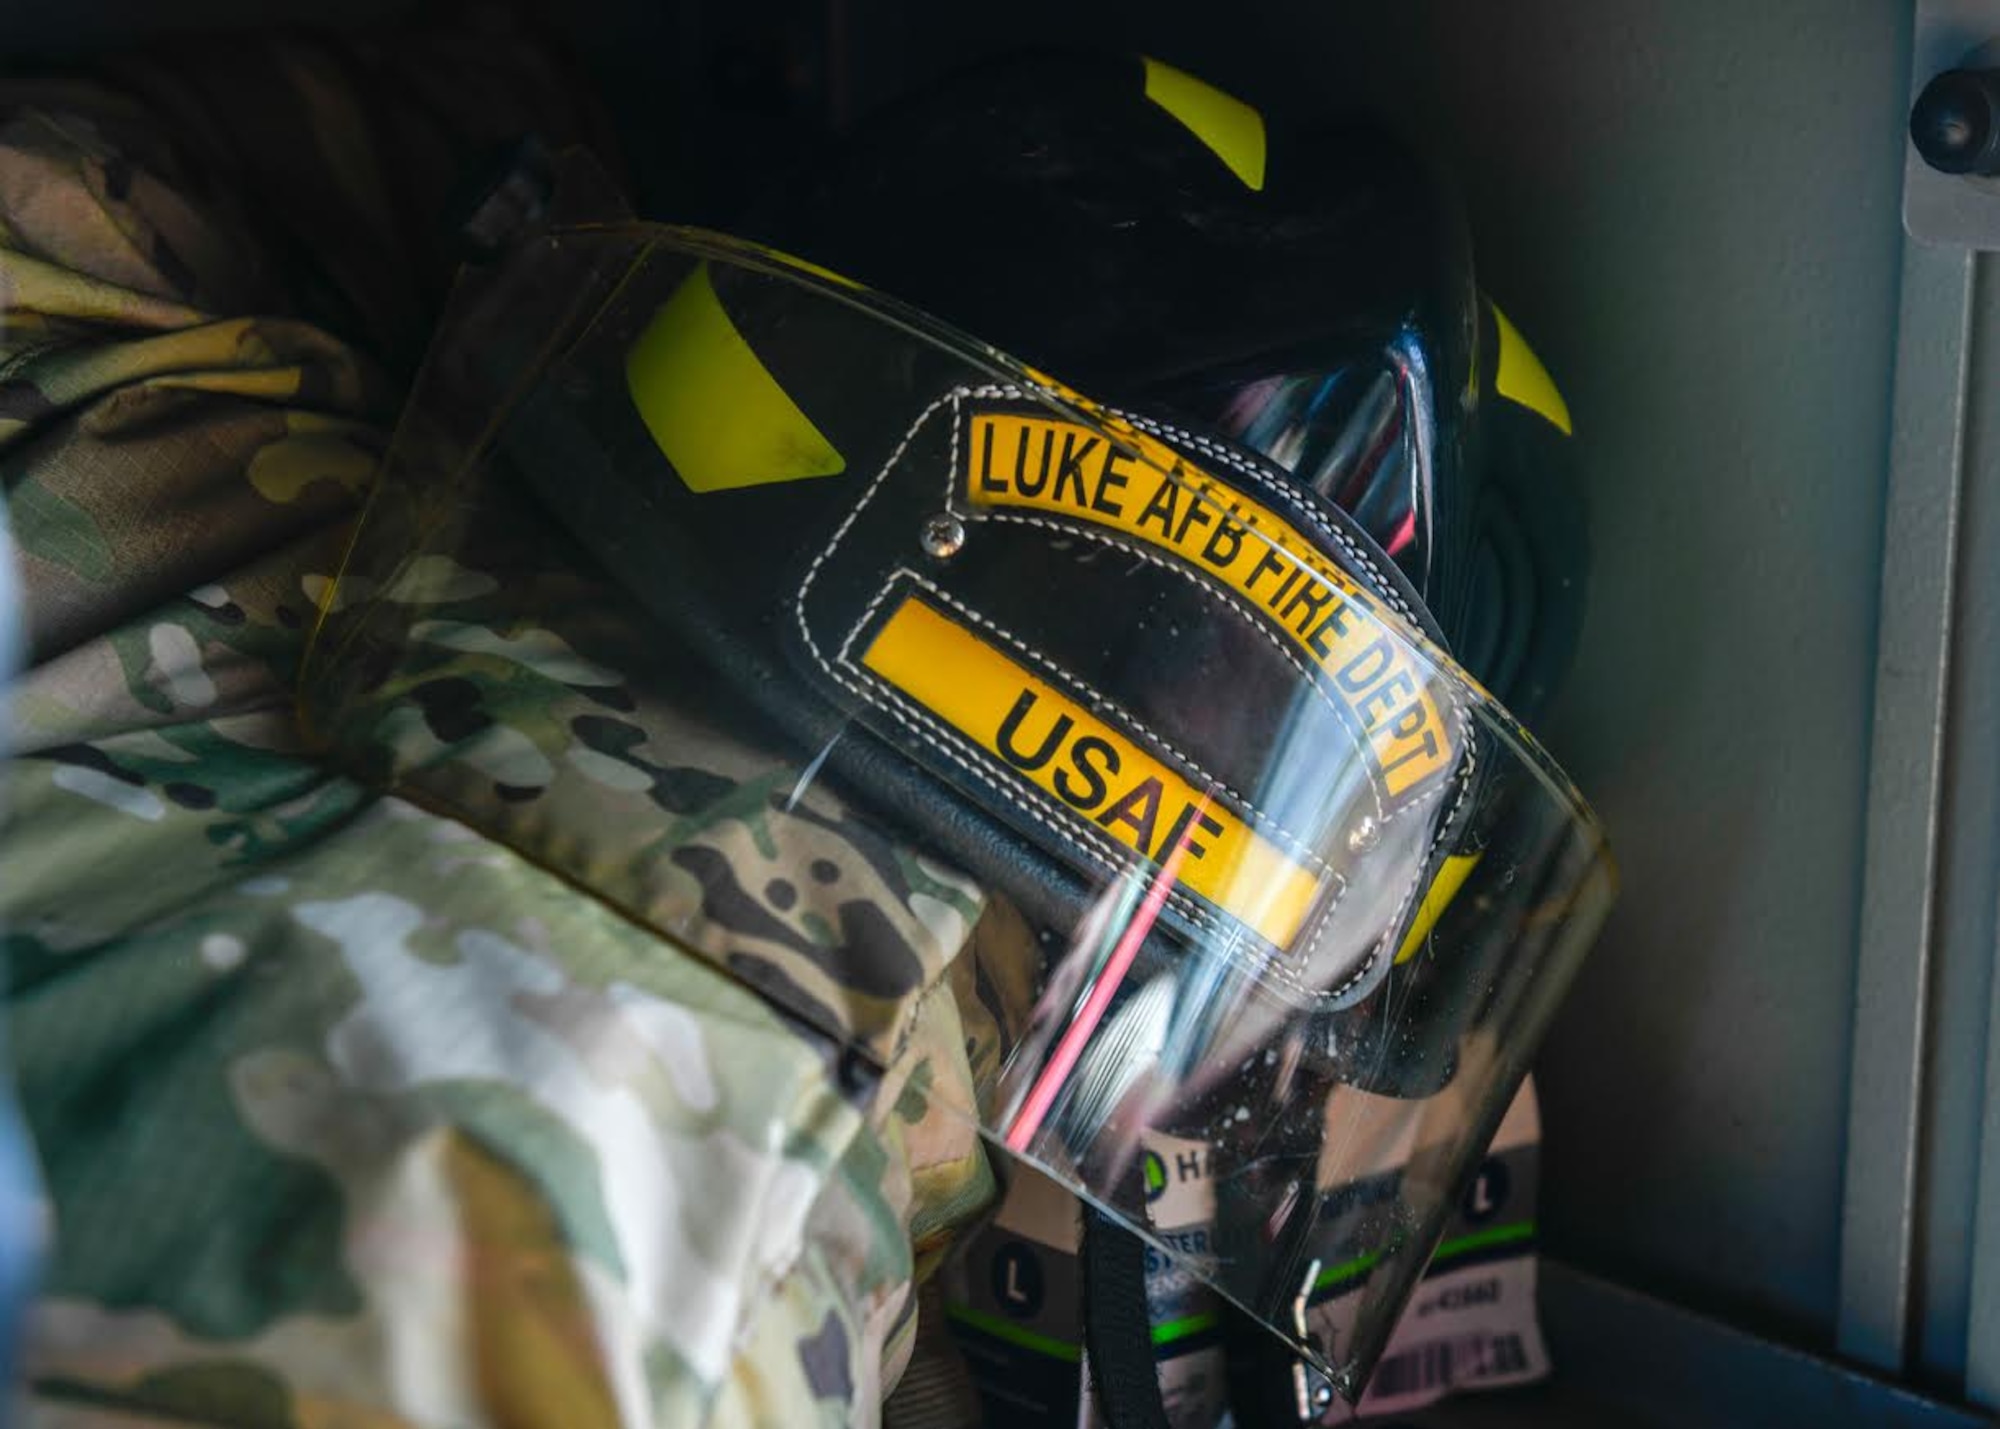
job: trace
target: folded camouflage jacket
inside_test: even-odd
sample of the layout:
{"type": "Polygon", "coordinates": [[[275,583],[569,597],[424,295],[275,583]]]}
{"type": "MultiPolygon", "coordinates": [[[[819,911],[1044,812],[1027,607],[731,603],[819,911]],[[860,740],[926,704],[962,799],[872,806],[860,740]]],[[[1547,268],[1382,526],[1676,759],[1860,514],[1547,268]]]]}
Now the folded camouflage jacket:
{"type": "Polygon", "coordinates": [[[926,1085],[967,1079],[1020,999],[981,987],[958,952],[1007,918],[963,881],[870,840],[825,792],[778,801],[798,772],[715,731],[676,726],[670,692],[633,687],[599,644],[481,623],[497,575],[472,563],[422,572],[426,589],[458,597],[422,721],[403,733],[422,776],[392,794],[322,754],[295,717],[300,655],[451,271],[437,199],[481,146],[525,130],[602,144],[551,46],[482,8],[388,39],[246,39],[97,65],[87,76],[0,82],[0,464],[24,576],[32,665],[14,695],[19,734],[0,869],[17,1085],[52,1200],[55,1247],[25,1350],[27,1393],[46,1424],[838,1424],[875,1421],[916,1340],[915,1283],[930,1254],[991,1197],[993,1172],[964,1121],[933,1111],[926,1085]],[[780,1016],[755,988],[804,987],[850,1026],[895,1030],[887,1078],[849,1078],[825,1039],[780,1016]],[[862,911],[909,951],[892,977],[839,958],[841,929],[862,911]],[[732,890],[700,915],[729,958],[695,956],[656,927],[700,888],[732,890]],[[707,750],[699,765],[663,763],[652,740],[671,725],[675,750],[707,750]]]}

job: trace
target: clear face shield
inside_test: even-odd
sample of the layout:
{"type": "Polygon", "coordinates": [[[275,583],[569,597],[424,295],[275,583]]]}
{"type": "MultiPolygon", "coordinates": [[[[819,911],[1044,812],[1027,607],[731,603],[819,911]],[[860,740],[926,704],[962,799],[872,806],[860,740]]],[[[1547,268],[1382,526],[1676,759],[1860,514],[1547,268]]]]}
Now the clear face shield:
{"type": "Polygon", "coordinates": [[[1596,820],[1549,757],[1430,639],[1404,582],[1344,515],[1270,465],[1202,433],[1096,406],[1048,378],[880,296],[759,248],[692,231],[626,225],[550,232],[462,284],[317,635],[304,684],[310,724],[341,756],[387,784],[462,814],[761,990],[863,1065],[887,1065],[924,981],[976,939],[982,968],[1031,987],[1034,1011],[961,1092],[932,1088],[1009,1152],[1040,1167],[1264,1322],[1349,1395],[1357,1392],[1614,895],[1614,872],[1596,820]],[[1191,1141],[1207,1148],[1218,1222],[1205,1252],[1154,1236],[1148,1158],[1191,1141]],[[814,862],[782,822],[809,817],[866,829],[885,883],[903,894],[892,917],[818,888],[814,862]],[[721,757],[754,772],[757,804],[701,817],[612,765],[687,772],[721,757]],[[534,776],[587,810],[563,832],[516,798],[524,729],[549,749],[547,686],[605,701],[602,712],[569,717],[534,776]],[[745,948],[758,937],[796,947],[843,995],[775,974],[745,948]],[[450,719],[452,680],[506,688],[501,718],[450,719]],[[635,738],[606,733],[634,703],[659,715],[635,738]],[[771,895],[741,912],[749,867],[771,895]]]}

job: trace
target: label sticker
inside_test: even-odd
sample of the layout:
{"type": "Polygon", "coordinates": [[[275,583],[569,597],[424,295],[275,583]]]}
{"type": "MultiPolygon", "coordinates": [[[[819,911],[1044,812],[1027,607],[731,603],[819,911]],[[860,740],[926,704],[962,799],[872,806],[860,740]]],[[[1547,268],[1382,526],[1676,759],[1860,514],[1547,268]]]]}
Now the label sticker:
{"type": "Polygon", "coordinates": [[[1549,1356],[1535,1316],[1537,1267],[1531,1243],[1513,1258],[1457,1270],[1433,1269],[1419,1288],[1375,1370],[1357,1411],[1336,1410],[1325,1421],[1331,1423],[1413,1412],[1457,1390],[1503,1388],[1545,1378],[1550,1370],[1549,1356]]]}
{"type": "Polygon", "coordinates": [[[1318,551],[1311,541],[1277,512],[1186,461],[1165,444],[1127,426],[1121,433],[1143,460],[1113,444],[1102,431],[1038,412],[974,409],[960,447],[962,494],[973,513],[1027,511],[1064,517],[1106,530],[1195,571],[1228,591],[1317,670],[1360,730],[1375,781],[1392,805],[1408,804],[1457,762],[1451,734],[1431,686],[1431,673],[1411,648],[1383,627],[1374,598],[1318,551]]]}
{"type": "Polygon", "coordinates": [[[918,597],[905,595],[868,639],[860,660],[863,667],[1019,778],[1039,789],[1098,832],[1159,864],[1185,841],[1179,883],[1280,949],[1290,947],[1313,906],[1321,883],[1316,869],[1273,844],[1211,793],[1144,748],[1109,715],[1081,705],[956,619],[918,597]]]}
{"type": "Polygon", "coordinates": [[[970,1236],[941,1271],[946,1317],[985,1406],[987,1423],[1036,1426],[1040,1429],[1076,1429],[1082,1388],[1082,1276],[1079,1261],[1079,1203],[1057,1183],[1024,1164],[1009,1177],[1007,1191],[993,1223],[970,1236]]]}

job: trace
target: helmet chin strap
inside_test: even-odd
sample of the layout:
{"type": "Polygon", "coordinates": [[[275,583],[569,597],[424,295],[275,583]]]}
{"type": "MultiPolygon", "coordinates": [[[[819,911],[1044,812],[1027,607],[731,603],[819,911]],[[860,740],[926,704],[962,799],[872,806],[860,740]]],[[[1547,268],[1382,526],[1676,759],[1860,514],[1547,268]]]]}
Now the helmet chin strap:
{"type": "Polygon", "coordinates": [[[1084,1206],[1081,1249],[1084,1337],[1090,1381],[1099,1416],[1108,1429],[1171,1429],[1157,1369],[1145,1275],[1146,1247],[1139,1237],[1089,1205],[1084,1206]]]}

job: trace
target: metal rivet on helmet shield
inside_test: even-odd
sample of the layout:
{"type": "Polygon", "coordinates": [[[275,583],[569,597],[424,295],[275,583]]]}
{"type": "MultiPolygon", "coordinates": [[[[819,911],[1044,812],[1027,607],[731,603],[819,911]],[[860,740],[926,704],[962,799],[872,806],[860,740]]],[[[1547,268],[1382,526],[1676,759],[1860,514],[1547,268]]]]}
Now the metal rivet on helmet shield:
{"type": "Polygon", "coordinates": [[[1348,844],[1350,851],[1357,854],[1364,853],[1373,848],[1379,840],[1380,832],[1378,824],[1372,816],[1363,815],[1351,829],[1348,839],[1348,844]]]}
{"type": "Polygon", "coordinates": [[[920,539],[923,550],[933,559],[946,560],[957,554],[965,544],[966,532],[963,523],[949,512],[940,512],[927,518],[922,528],[920,539]]]}

